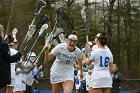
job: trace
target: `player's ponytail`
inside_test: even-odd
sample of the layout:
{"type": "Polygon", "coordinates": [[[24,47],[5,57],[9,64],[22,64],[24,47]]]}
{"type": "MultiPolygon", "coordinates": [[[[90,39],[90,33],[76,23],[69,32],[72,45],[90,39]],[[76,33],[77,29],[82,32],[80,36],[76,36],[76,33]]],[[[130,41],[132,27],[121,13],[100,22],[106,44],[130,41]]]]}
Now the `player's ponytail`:
{"type": "Polygon", "coordinates": [[[107,43],[107,39],[105,35],[105,33],[101,34],[98,38],[98,39],[101,44],[101,45],[105,46],[107,43]]]}
{"type": "Polygon", "coordinates": [[[7,42],[9,46],[13,46],[11,45],[16,44],[19,42],[13,40],[15,39],[11,36],[13,35],[8,35],[6,39],[7,42]]]}
{"type": "Polygon", "coordinates": [[[71,34],[77,35],[76,31],[73,31],[71,34]]]}

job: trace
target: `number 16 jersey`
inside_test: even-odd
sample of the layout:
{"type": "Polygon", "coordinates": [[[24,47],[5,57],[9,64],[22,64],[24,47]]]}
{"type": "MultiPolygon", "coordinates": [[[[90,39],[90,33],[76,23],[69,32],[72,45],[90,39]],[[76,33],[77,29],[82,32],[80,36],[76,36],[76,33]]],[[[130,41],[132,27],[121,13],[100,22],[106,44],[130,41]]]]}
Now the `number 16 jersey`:
{"type": "Polygon", "coordinates": [[[99,48],[97,49],[95,49],[95,50],[91,52],[91,55],[89,59],[93,61],[94,63],[94,67],[93,74],[92,75],[94,79],[97,79],[105,77],[111,77],[109,69],[109,63],[112,62],[113,62],[113,57],[110,51],[109,50],[104,48],[105,49],[99,48]]]}

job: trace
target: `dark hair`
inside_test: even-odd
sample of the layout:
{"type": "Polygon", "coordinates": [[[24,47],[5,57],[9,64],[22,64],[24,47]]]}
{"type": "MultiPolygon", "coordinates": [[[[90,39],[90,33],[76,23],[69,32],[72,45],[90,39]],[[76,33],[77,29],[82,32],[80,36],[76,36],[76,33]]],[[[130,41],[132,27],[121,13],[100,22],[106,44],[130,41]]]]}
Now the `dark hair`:
{"type": "Polygon", "coordinates": [[[77,35],[76,31],[73,31],[71,34],[77,35]]]}
{"type": "Polygon", "coordinates": [[[2,39],[2,32],[0,32],[0,39],[2,39]]]}
{"type": "Polygon", "coordinates": [[[98,38],[99,42],[100,40],[101,45],[105,46],[107,43],[107,39],[105,35],[105,33],[101,33],[101,34],[98,38]]]}
{"type": "Polygon", "coordinates": [[[8,43],[8,44],[12,43],[16,43],[14,44],[19,43],[17,41],[15,42],[13,37],[11,36],[13,35],[8,35],[6,39],[6,40],[8,43]]]}
{"type": "Polygon", "coordinates": [[[102,36],[106,36],[106,33],[105,32],[101,32],[101,33],[102,36]]]}
{"type": "Polygon", "coordinates": [[[14,37],[13,39],[12,35],[8,35],[6,39],[6,40],[8,43],[9,44],[13,42],[14,41],[14,37]]]}

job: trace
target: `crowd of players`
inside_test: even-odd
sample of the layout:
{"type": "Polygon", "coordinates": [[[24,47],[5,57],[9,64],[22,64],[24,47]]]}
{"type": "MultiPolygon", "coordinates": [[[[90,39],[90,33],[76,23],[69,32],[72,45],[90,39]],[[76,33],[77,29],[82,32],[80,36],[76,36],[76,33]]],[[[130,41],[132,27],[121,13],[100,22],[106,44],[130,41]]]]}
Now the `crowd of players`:
{"type": "MultiPolygon", "coordinates": [[[[46,43],[44,47],[45,49],[46,47],[45,56],[46,60],[49,61],[54,58],[55,58],[55,60],[50,70],[50,80],[52,87],[52,89],[53,93],[61,93],[62,87],[64,91],[64,93],[72,93],[73,88],[75,83],[76,92],[79,93],[83,89],[80,89],[84,87],[87,92],[88,90],[88,93],[110,93],[110,89],[112,86],[113,81],[112,76],[116,69],[116,66],[114,66],[113,61],[113,57],[112,53],[106,44],[107,44],[107,39],[105,35],[105,33],[99,33],[95,36],[95,40],[90,42],[86,43],[84,48],[81,49],[76,46],[78,41],[78,37],[74,31],[73,33],[69,35],[65,43],[61,43],[57,45],[50,51],[52,43],[46,43]]],[[[33,51],[27,54],[26,62],[25,60],[24,62],[22,57],[19,62],[13,62],[15,63],[9,62],[11,63],[10,68],[11,66],[11,84],[6,85],[6,93],[32,93],[32,85],[35,80],[38,84],[38,82],[35,78],[40,77],[43,75],[39,71],[43,68],[42,64],[39,68],[37,64],[37,62],[33,63],[36,57],[36,55],[33,51]]],[[[11,57],[12,56],[18,53],[17,49],[18,45],[18,41],[13,36],[9,35],[5,38],[5,42],[7,42],[9,47],[10,53],[11,57]]]]}

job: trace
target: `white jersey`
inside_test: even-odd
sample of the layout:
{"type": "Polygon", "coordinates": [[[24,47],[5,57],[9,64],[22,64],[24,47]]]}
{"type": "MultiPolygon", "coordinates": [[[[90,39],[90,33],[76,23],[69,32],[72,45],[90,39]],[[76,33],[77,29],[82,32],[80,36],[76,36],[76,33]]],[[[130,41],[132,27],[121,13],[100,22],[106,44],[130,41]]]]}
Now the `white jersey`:
{"type": "MultiPolygon", "coordinates": [[[[11,63],[11,78],[14,78],[15,76],[15,69],[16,63],[11,63]]],[[[11,56],[15,55],[18,51],[13,48],[10,48],[10,54],[11,56]]]]}
{"type": "Polygon", "coordinates": [[[30,73],[26,74],[26,79],[27,85],[32,86],[34,79],[34,77],[31,70],[30,73]]]}
{"type": "Polygon", "coordinates": [[[91,55],[89,59],[93,61],[94,63],[94,68],[93,75],[91,75],[95,78],[93,79],[98,79],[104,77],[110,77],[109,67],[109,63],[112,62],[113,57],[112,54],[107,50],[109,49],[103,49],[99,48],[91,52],[91,55]]]}
{"type": "MultiPolygon", "coordinates": [[[[25,91],[26,89],[26,84],[22,82],[25,81],[26,83],[26,74],[21,73],[17,75],[15,75],[15,81],[14,92],[17,91],[25,91]]],[[[20,68],[15,69],[18,70],[20,70],[20,68]]]]}
{"type": "Polygon", "coordinates": [[[67,46],[66,43],[62,43],[58,45],[54,48],[53,49],[51,52],[55,57],[56,55],[56,59],[53,64],[51,68],[51,75],[50,79],[51,77],[51,82],[54,83],[63,82],[65,80],[70,80],[68,79],[73,80],[74,78],[74,66],[73,66],[76,59],[78,58],[82,58],[81,50],[77,47],[76,47],[75,51],[71,52],[67,50],[67,46]]]}
{"type": "MultiPolygon", "coordinates": [[[[93,45],[92,50],[98,49],[99,48],[97,44],[95,45],[93,45]]],[[[104,48],[105,46],[105,49],[109,50],[110,52],[110,50],[105,44],[104,48]]]]}
{"type": "MultiPolygon", "coordinates": [[[[93,51],[99,48],[97,44],[92,47],[92,51],[93,51]]],[[[112,56],[113,56],[111,51],[108,47],[108,46],[105,45],[104,48],[110,52],[112,56]]],[[[113,57],[112,60],[111,60],[113,63],[113,57]]]]}

